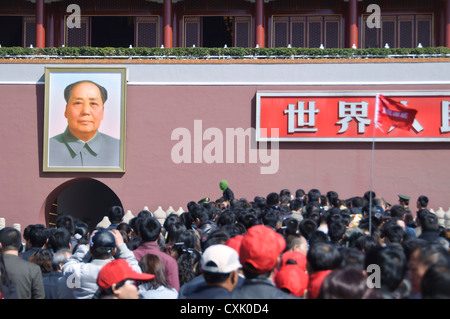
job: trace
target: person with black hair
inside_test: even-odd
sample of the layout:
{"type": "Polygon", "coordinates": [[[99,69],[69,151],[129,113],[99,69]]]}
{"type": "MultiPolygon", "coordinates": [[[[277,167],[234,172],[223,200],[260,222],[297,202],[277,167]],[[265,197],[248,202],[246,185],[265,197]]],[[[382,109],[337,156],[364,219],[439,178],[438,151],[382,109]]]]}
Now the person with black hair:
{"type": "Polygon", "coordinates": [[[373,236],[364,234],[365,233],[359,232],[358,233],[354,233],[349,239],[349,247],[351,248],[355,248],[359,250],[364,254],[368,251],[378,246],[378,244],[376,240],[373,236]]]}
{"type": "Polygon", "coordinates": [[[109,230],[113,229],[117,229],[117,226],[123,221],[124,215],[125,215],[122,207],[117,205],[111,207],[108,212],[108,218],[111,223],[107,228],[109,230]]]}
{"type": "Polygon", "coordinates": [[[291,200],[293,198],[291,198],[292,196],[291,191],[288,189],[282,189],[279,194],[280,198],[284,196],[288,196],[291,200]]]}
{"type": "Polygon", "coordinates": [[[334,222],[343,222],[343,217],[339,208],[331,208],[327,210],[326,209],[326,213],[322,214],[325,218],[326,222],[328,225],[334,222]]]}
{"type": "Polygon", "coordinates": [[[57,217],[56,224],[56,228],[64,228],[68,230],[71,236],[73,236],[75,233],[75,224],[76,224],[73,216],[69,215],[61,215],[57,217]]]}
{"type": "MultiPolygon", "coordinates": [[[[74,217],[71,215],[60,215],[57,217],[56,224],[56,228],[64,228],[68,230],[72,239],[70,239],[72,252],[76,246],[78,242],[78,238],[75,238],[76,231],[76,227],[77,223],[79,223],[82,221],[76,221],[74,217]]],[[[86,226],[87,228],[87,223],[86,226]]]]}
{"type": "Polygon", "coordinates": [[[264,212],[261,219],[263,224],[267,226],[272,228],[274,230],[278,229],[277,228],[278,220],[279,222],[278,216],[272,209],[268,209],[265,213],[264,212]]]}
{"type": "Polygon", "coordinates": [[[69,232],[66,228],[60,227],[62,228],[51,229],[50,231],[50,235],[48,239],[48,243],[47,247],[51,249],[53,253],[55,253],[61,249],[65,249],[70,250],[71,248],[71,236],[69,232]]]}
{"type": "Polygon", "coordinates": [[[423,299],[450,299],[450,265],[446,264],[436,264],[431,266],[430,266],[424,275],[421,282],[421,294],[423,299]]]}
{"type": "Polygon", "coordinates": [[[314,242],[316,243],[311,243],[307,255],[307,269],[310,276],[308,284],[307,295],[307,299],[315,299],[318,297],[323,280],[335,269],[341,264],[342,258],[338,249],[336,246],[328,242],[314,242]]]}
{"type": "Polygon", "coordinates": [[[408,268],[406,258],[403,252],[396,248],[387,246],[385,247],[377,247],[367,252],[365,258],[365,264],[364,262],[365,269],[369,269],[368,267],[372,265],[376,265],[380,272],[376,277],[379,279],[379,283],[375,279],[374,287],[380,295],[382,299],[399,299],[406,298],[410,295],[408,291],[402,293],[402,284],[406,284],[405,278],[408,268]]]}
{"type": "Polygon", "coordinates": [[[32,254],[29,261],[38,265],[41,269],[43,280],[45,292],[45,299],[57,299],[63,296],[63,292],[58,290],[61,288],[65,289],[67,296],[73,296],[67,286],[64,275],[61,272],[54,268],[52,260],[54,255],[52,251],[48,249],[41,249],[32,254]],[[61,277],[65,285],[62,286],[57,283],[61,277]]]}
{"type": "Polygon", "coordinates": [[[75,229],[73,237],[74,240],[75,238],[75,242],[74,243],[71,237],[71,244],[72,242],[71,248],[71,252],[75,251],[77,245],[81,244],[85,244],[89,243],[90,236],[89,227],[86,222],[78,221],[75,224],[75,229]]]}
{"type": "Polygon", "coordinates": [[[318,226],[318,230],[320,230],[326,233],[328,232],[327,227],[327,220],[328,212],[326,211],[321,211],[318,207],[314,206],[309,206],[307,209],[305,216],[306,218],[314,220],[317,224],[318,226]]]}
{"type": "Polygon", "coordinates": [[[166,279],[166,272],[163,261],[158,256],[151,254],[147,254],[142,257],[139,263],[143,273],[150,274],[154,275],[155,277],[147,282],[142,283],[138,287],[139,292],[141,296],[141,299],[177,299],[178,293],[175,289],[170,286],[166,279]]]}
{"type": "Polygon", "coordinates": [[[272,192],[268,194],[266,198],[266,206],[269,208],[277,210],[279,209],[280,202],[280,198],[279,194],[275,192],[272,192]]]}
{"type": "Polygon", "coordinates": [[[253,226],[261,224],[260,220],[253,214],[249,212],[244,212],[238,216],[237,220],[239,224],[243,225],[246,231],[247,230],[253,226]]]}
{"type": "MultiPolygon", "coordinates": [[[[179,299],[186,299],[190,298],[191,294],[198,290],[206,289],[206,282],[204,277],[200,275],[201,273],[201,268],[198,263],[202,254],[199,250],[198,238],[193,231],[187,231],[183,236],[183,246],[179,246],[177,245],[181,258],[177,261],[179,265],[180,281],[184,283],[180,286],[179,299]]],[[[214,245],[226,244],[228,245],[231,234],[223,228],[230,225],[225,225],[213,231],[205,243],[205,250],[214,245]]]]}
{"type": "Polygon", "coordinates": [[[426,214],[432,213],[427,209],[419,209],[416,214],[415,223],[416,227],[414,229],[415,234],[417,239],[421,234],[422,230],[421,224],[421,221],[426,214]]]}
{"type": "Polygon", "coordinates": [[[193,248],[188,248],[181,246],[177,246],[178,250],[178,257],[177,261],[179,278],[179,282],[180,286],[184,285],[200,275],[200,269],[199,264],[202,253],[198,250],[193,248]]]}
{"type": "Polygon", "coordinates": [[[207,239],[210,232],[217,228],[217,224],[210,219],[207,208],[201,205],[196,205],[198,206],[193,207],[190,213],[193,219],[193,223],[200,236],[200,239],[202,246],[207,239]]]}
{"type": "Polygon", "coordinates": [[[322,196],[320,190],[314,188],[309,190],[306,196],[307,198],[307,204],[304,206],[303,210],[308,213],[309,212],[313,209],[322,209],[321,196],[322,196]]]}
{"type": "Polygon", "coordinates": [[[337,221],[332,221],[328,226],[328,235],[330,239],[331,242],[339,246],[343,246],[345,244],[343,243],[346,231],[346,228],[343,222],[337,221]]]}
{"type": "Polygon", "coordinates": [[[361,272],[365,271],[364,266],[364,259],[365,255],[362,251],[355,248],[345,247],[339,247],[338,249],[341,256],[342,256],[342,260],[338,268],[355,268],[361,271],[361,272]]]}
{"type": "Polygon", "coordinates": [[[425,209],[427,209],[429,201],[429,199],[428,197],[424,195],[420,195],[417,200],[417,201],[416,205],[418,210],[425,209]]]}
{"type": "Polygon", "coordinates": [[[283,219],[281,223],[281,227],[276,230],[280,233],[286,238],[290,236],[299,236],[299,228],[298,230],[299,223],[297,219],[290,217],[283,219]]]}
{"type": "Polygon", "coordinates": [[[372,191],[366,191],[363,196],[363,198],[366,206],[367,205],[371,203],[374,204],[374,201],[376,197],[376,193],[372,191]]]}
{"type": "Polygon", "coordinates": [[[384,224],[381,230],[381,236],[385,245],[397,248],[403,251],[403,249],[401,245],[404,239],[405,239],[406,233],[402,227],[398,225],[395,221],[391,221],[391,222],[384,224]]]}
{"type": "Polygon", "coordinates": [[[280,212],[283,213],[288,213],[290,211],[290,207],[289,207],[291,199],[292,198],[286,195],[284,195],[280,197],[280,206],[279,204],[280,212]]]}
{"type": "Polygon", "coordinates": [[[310,234],[308,241],[310,246],[314,245],[316,243],[331,243],[329,236],[322,231],[318,230],[317,230],[310,234]]]}
{"type": "Polygon", "coordinates": [[[161,230],[161,225],[155,217],[146,217],[138,222],[140,243],[138,247],[133,252],[137,260],[140,261],[143,256],[147,254],[155,254],[163,260],[166,271],[166,278],[171,287],[175,288],[178,291],[180,287],[178,271],[178,266],[175,258],[164,252],[160,248],[158,241],[162,235],[161,230]]]}
{"type": "Polygon", "coordinates": [[[417,238],[422,239],[431,242],[437,242],[439,238],[439,227],[438,220],[436,215],[430,212],[420,217],[421,232],[420,236],[417,238]]]}
{"type": "Polygon", "coordinates": [[[257,208],[264,209],[266,206],[267,202],[265,197],[259,196],[255,196],[253,202],[253,206],[257,208]]]}
{"type": "Polygon", "coordinates": [[[63,273],[68,279],[68,283],[76,299],[91,299],[98,289],[97,278],[100,269],[109,262],[115,259],[125,259],[135,271],[142,272],[132,251],[130,251],[125,243],[121,234],[117,229],[113,230],[99,229],[92,232],[89,244],[81,244],[73,254],[68,262],[62,268],[63,273]]]}
{"type": "Polygon", "coordinates": [[[45,293],[41,271],[39,266],[19,257],[19,251],[22,246],[20,233],[17,229],[10,227],[4,227],[0,232],[0,242],[5,269],[8,277],[14,285],[19,299],[45,299],[45,293]]]}
{"type": "Polygon", "coordinates": [[[204,243],[202,251],[206,250],[209,247],[213,245],[220,244],[224,244],[227,240],[231,238],[231,236],[226,227],[220,227],[211,232],[206,242],[204,243]]]}
{"type": "Polygon", "coordinates": [[[28,260],[34,252],[36,252],[43,248],[47,242],[49,237],[49,231],[44,225],[40,224],[36,224],[29,227],[27,246],[28,247],[22,255],[23,260],[28,260]]]}
{"type": "Polygon", "coordinates": [[[405,214],[406,214],[406,210],[404,206],[398,204],[392,206],[389,211],[390,211],[390,215],[392,218],[396,218],[403,219],[405,214]]]}
{"type": "MultiPolygon", "coordinates": [[[[117,227],[117,231],[118,230],[123,233],[124,236],[126,237],[127,241],[129,240],[131,233],[131,228],[129,224],[125,222],[121,222],[117,227]]],[[[126,243],[128,244],[128,242],[126,243]]]]}
{"type": "Polygon", "coordinates": [[[412,290],[411,299],[421,298],[420,294],[421,286],[422,279],[429,267],[435,264],[445,264],[449,262],[450,258],[449,251],[440,244],[429,242],[422,240],[417,240],[416,248],[412,250],[408,263],[409,271],[409,279],[412,285],[412,290]]]}
{"type": "Polygon", "coordinates": [[[129,241],[128,245],[129,249],[133,251],[134,250],[139,246],[141,239],[140,241],[139,232],[139,227],[140,223],[145,219],[142,217],[134,217],[129,220],[129,225],[131,229],[131,231],[129,237],[129,241]]]}
{"type": "Polygon", "coordinates": [[[158,241],[162,251],[172,256],[172,250],[173,246],[178,240],[179,235],[186,230],[186,226],[181,222],[177,214],[171,212],[164,221],[161,232],[162,232],[160,239],[162,238],[163,240],[158,241]]]}
{"type": "MultiPolygon", "coordinates": [[[[180,284],[180,288],[184,285],[199,277],[200,277],[200,269],[199,264],[202,250],[198,233],[194,230],[189,229],[183,232],[180,236],[178,242],[174,246],[174,256],[177,262],[178,268],[178,276],[180,284]]],[[[208,238],[205,244],[207,244],[209,240],[209,236],[208,238]]]]}
{"type": "Polygon", "coordinates": [[[366,277],[361,270],[354,268],[341,268],[333,270],[328,276],[326,276],[322,284],[318,299],[378,299],[380,298],[375,289],[368,287],[366,277]]]}
{"type": "Polygon", "coordinates": [[[220,214],[217,219],[217,226],[220,227],[224,226],[225,225],[232,225],[236,223],[236,215],[233,211],[229,210],[226,210],[220,214]]]}
{"type": "Polygon", "coordinates": [[[167,233],[169,229],[171,226],[172,225],[176,223],[180,223],[180,219],[178,215],[176,213],[172,212],[167,216],[162,225],[162,230],[167,242],[167,233]]]}
{"type": "Polygon", "coordinates": [[[183,233],[187,230],[186,226],[182,223],[180,222],[176,222],[174,223],[173,223],[168,226],[166,234],[167,234],[166,241],[165,240],[166,245],[168,245],[172,246],[178,242],[181,235],[183,233]]]}
{"type": "Polygon", "coordinates": [[[330,208],[338,208],[342,205],[339,204],[341,204],[339,200],[339,196],[337,192],[335,191],[328,191],[326,195],[327,200],[330,208]]]}
{"type": "Polygon", "coordinates": [[[311,234],[317,231],[318,227],[317,222],[312,219],[308,218],[304,218],[299,224],[299,230],[300,234],[308,240],[309,240],[311,234]]]}
{"type": "Polygon", "coordinates": [[[364,204],[364,198],[359,196],[354,196],[356,197],[352,197],[349,201],[350,201],[350,206],[355,214],[361,214],[363,213],[362,210],[365,205],[364,204]]]}
{"type": "Polygon", "coordinates": [[[303,205],[306,205],[307,202],[306,195],[305,191],[302,189],[297,189],[295,193],[295,199],[296,199],[302,202],[303,205]]]}
{"type": "Polygon", "coordinates": [[[294,199],[290,202],[289,206],[290,212],[288,216],[297,219],[299,223],[300,222],[303,220],[302,210],[304,205],[302,201],[298,199],[294,199]]]}

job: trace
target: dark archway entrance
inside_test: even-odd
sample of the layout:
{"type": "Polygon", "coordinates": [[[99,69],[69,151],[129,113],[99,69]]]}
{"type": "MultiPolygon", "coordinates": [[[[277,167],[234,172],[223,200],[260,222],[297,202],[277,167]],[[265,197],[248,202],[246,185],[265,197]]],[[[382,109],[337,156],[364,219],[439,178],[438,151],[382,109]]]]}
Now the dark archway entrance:
{"type": "Polygon", "coordinates": [[[58,216],[65,215],[71,215],[77,219],[87,223],[90,229],[94,228],[107,214],[110,207],[116,205],[122,206],[121,201],[111,189],[100,181],[93,179],[80,178],[69,181],[61,185],[52,192],[47,199],[46,212],[46,219],[47,227],[53,227],[58,216]]]}

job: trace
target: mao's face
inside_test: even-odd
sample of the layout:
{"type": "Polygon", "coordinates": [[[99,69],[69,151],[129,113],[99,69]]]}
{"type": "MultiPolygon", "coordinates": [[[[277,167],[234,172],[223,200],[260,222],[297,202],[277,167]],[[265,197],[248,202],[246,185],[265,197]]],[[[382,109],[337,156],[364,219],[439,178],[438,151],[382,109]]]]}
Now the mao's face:
{"type": "Polygon", "coordinates": [[[66,106],[65,115],[68,121],[69,128],[72,134],[83,141],[88,141],[95,135],[103,118],[104,108],[100,91],[96,85],[88,82],[84,82],[73,87],[70,98],[66,106]]]}

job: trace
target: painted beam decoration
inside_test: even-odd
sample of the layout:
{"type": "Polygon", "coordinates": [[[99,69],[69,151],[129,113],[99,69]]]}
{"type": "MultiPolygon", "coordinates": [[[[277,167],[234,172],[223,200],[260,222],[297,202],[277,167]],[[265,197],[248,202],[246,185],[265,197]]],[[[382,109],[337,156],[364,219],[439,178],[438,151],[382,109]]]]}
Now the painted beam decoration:
{"type": "Polygon", "coordinates": [[[256,95],[256,141],[261,142],[276,141],[280,142],[287,141],[309,142],[314,141],[360,142],[369,141],[392,142],[450,142],[450,92],[317,92],[311,93],[258,91],[256,95]],[[405,113],[398,113],[399,108],[405,111],[410,110],[414,116],[411,125],[405,128],[393,124],[386,129],[381,129],[380,122],[377,126],[375,122],[388,117],[400,119],[405,113]],[[376,116],[377,104],[377,97],[385,97],[398,109],[380,108],[381,116],[376,116]]]}

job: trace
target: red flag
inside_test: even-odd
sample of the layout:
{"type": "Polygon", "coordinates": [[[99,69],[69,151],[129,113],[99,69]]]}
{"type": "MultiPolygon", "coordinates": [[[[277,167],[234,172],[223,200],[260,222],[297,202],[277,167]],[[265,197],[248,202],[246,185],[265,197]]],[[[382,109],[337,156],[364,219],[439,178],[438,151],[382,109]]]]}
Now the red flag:
{"type": "Polygon", "coordinates": [[[384,132],[388,132],[391,127],[395,127],[401,129],[408,130],[412,127],[415,117],[417,113],[417,110],[409,108],[399,102],[393,100],[380,94],[377,94],[375,124],[377,128],[384,132]]]}

